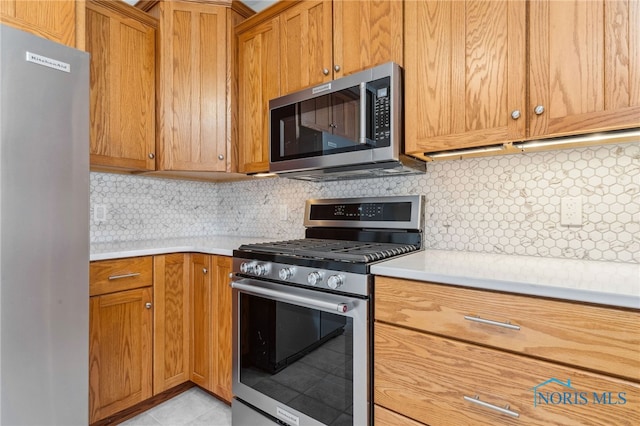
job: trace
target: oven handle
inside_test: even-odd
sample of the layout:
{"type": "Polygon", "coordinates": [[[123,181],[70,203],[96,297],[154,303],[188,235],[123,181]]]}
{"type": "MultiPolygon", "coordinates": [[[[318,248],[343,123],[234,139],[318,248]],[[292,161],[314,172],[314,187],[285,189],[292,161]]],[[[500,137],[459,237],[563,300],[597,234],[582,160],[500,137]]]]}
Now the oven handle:
{"type": "Polygon", "coordinates": [[[351,309],[351,305],[348,303],[333,303],[297,295],[289,294],[285,292],[265,288],[242,283],[232,280],[231,285],[232,288],[253,293],[257,295],[275,298],[277,298],[283,301],[294,303],[301,303],[313,307],[331,310],[343,314],[347,313],[351,309]]]}

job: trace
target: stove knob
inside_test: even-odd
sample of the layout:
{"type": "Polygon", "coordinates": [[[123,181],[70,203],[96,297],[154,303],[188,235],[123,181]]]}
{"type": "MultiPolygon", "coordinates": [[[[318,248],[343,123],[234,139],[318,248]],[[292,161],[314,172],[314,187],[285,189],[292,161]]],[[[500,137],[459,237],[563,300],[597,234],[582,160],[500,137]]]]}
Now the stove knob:
{"type": "Polygon", "coordinates": [[[257,264],[253,266],[253,274],[257,276],[262,276],[267,274],[268,270],[268,269],[267,265],[263,264],[257,264]]]}
{"type": "Polygon", "coordinates": [[[251,267],[253,266],[246,262],[242,262],[240,266],[240,271],[245,274],[247,274],[251,272],[253,268],[251,267]]]}
{"type": "Polygon", "coordinates": [[[285,268],[284,268],[279,271],[279,276],[281,280],[285,281],[291,278],[294,274],[294,269],[292,268],[287,268],[289,267],[285,268]]]}
{"type": "Polygon", "coordinates": [[[328,279],[327,283],[328,287],[335,290],[336,289],[340,287],[344,284],[344,279],[342,275],[333,275],[328,278],[328,279]]]}
{"type": "Polygon", "coordinates": [[[315,271],[310,273],[309,274],[307,278],[308,283],[313,286],[315,286],[320,282],[322,281],[322,276],[320,272],[315,271]]]}

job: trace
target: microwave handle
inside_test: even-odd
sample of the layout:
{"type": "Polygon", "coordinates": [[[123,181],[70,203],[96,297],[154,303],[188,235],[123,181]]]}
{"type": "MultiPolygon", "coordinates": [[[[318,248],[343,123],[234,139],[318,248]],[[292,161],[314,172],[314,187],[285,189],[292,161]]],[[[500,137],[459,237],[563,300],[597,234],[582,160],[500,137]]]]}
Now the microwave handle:
{"type": "Polygon", "coordinates": [[[351,306],[347,303],[333,303],[324,301],[291,294],[279,291],[242,283],[237,281],[231,281],[231,288],[252,293],[257,295],[275,298],[286,302],[303,304],[312,307],[326,309],[343,314],[348,312],[351,306]]]}
{"type": "Polygon", "coordinates": [[[360,128],[359,143],[363,145],[367,143],[366,132],[367,107],[367,91],[366,82],[361,82],[360,85],[360,128]]]}

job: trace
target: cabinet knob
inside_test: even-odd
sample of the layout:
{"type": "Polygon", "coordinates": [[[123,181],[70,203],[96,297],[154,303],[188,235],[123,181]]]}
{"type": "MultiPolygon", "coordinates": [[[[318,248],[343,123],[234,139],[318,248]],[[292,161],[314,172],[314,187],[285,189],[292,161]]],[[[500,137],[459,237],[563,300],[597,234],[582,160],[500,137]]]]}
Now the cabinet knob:
{"type": "Polygon", "coordinates": [[[520,110],[514,110],[511,114],[512,119],[515,120],[519,119],[521,115],[521,114],[520,110]]]}
{"type": "Polygon", "coordinates": [[[149,153],[148,155],[149,159],[153,159],[155,158],[155,154],[153,153],[149,153]]]}
{"type": "Polygon", "coordinates": [[[224,160],[224,158],[225,158],[223,154],[219,154],[218,157],[219,160],[224,160]]]}
{"type": "Polygon", "coordinates": [[[543,114],[545,110],[544,106],[540,105],[539,105],[534,108],[534,113],[537,115],[541,115],[543,114]]]}
{"type": "Polygon", "coordinates": [[[339,72],[341,69],[342,68],[338,65],[334,65],[334,70],[335,72],[339,72]]]}
{"type": "Polygon", "coordinates": [[[152,303],[148,302],[145,304],[145,308],[147,309],[151,309],[152,305],[152,303]]]}
{"type": "Polygon", "coordinates": [[[329,75],[329,69],[325,68],[322,71],[325,76],[329,75]]]}
{"type": "Polygon", "coordinates": [[[207,268],[203,268],[202,270],[203,274],[207,274],[208,273],[208,269],[207,268]]]}

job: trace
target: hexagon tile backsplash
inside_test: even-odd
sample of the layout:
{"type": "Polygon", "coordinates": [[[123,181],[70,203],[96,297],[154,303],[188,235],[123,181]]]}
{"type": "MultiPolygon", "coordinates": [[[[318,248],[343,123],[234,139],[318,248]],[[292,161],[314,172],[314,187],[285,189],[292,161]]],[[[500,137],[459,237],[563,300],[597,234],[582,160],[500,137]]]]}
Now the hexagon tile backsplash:
{"type": "Polygon", "coordinates": [[[318,198],[425,194],[425,247],[435,249],[640,263],[640,142],[634,143],[537,153],[446,161],[430,163],[426,174],[418,176],[320,183],[310,183],[277,178],[225,183],[205,183],[99,173],[91,173],[91,242],[99,242],[214,235],[233,235],[278,238],[299,238],[304,235],[303,218],[305,199],[318,198]],[[582,226],[564,226],[560,224],[560,201],[566,197],[578,197],[582,202],[582,226]],[[95,206],[106,206],[106,220],[98,222],[94,216],[95,206]]]}

